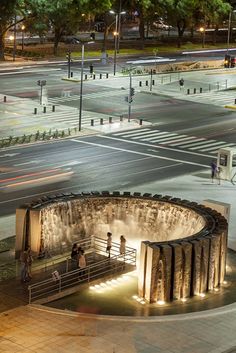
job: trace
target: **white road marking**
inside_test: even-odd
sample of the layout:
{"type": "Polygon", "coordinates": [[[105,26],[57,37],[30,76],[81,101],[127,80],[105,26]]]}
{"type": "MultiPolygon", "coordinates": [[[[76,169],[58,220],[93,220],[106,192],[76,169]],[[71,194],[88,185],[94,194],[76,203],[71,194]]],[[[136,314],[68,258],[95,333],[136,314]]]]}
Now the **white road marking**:
{"type": "MultiPolygon", "coordinates": [[[[202,148],[214,146],[218,146],[223,144],[225,143],[221,141],[219,142],[218,140],[217,142],[213,142],[205,143],[204,145],[200,146],[200,148],[202,148]]],[[[199,149],[199,147],[198,145],[197,147],[192,147],[188,149],[192,150],[199,149]]]]}
{"type": "MultiPolygon", "coordinates": [[[[177,149],[165,146],[158,145],[154,145],[150,143],[139,142],[135,141],[129,141],[125,140],[125,139],[108,136],[102,135],[95,135],[98,137],[109,139],[117,140],[119,141],[128,143],[133,144],[141,145],[155,148],[160,149],[174,151],[180,153],[192,155],[207,157],[212,159],[212,155],[208,155],[196,152],[189,151],[177,149]]],[[[209,169],[209,166],[208,167],[209,169]]]]}
{"type": "MultiPolygon", "coordinates": [[[[207,165],[202,164],[193,162],[190,162],[173,158],[166,157],[153,155],[148,153],[141,152],[135,151],[130,150],[116,147],[110,146],[106,146],[101,144],[85,141],[84,141],[72,139],[70,140],[77,143],[80,143],[94,146],[104,148],[118,150],[124,152],[136,154],[140,155],[147,156],[159,159],[167,160],[177,162],[184,164],[200,166],[201,167],[205,167],[209,168],[209,166],[207,165]]],[[[114,139],[107,136],[99,136],[101,137],[110,139],[114,139]]]]}
{"type": "Polygon", "coordinates": [[[45,160],[31,160],[33,161],[23,162],[25,163],[14,164],[13,166],[17,167],[20,166],[31,164],[38,164],[43,162],[45,160]]]}
{"type": "Polygon", "coordinates": [[[180,146],[184,148],[186,148],[191,147],[191,146],[196,144],[196,142],[204,141],[204,142],[208,141],[204,138],[197,138],[193,137],[189,137],[187,138],[181,139],[186,142],[180,143],[170,144],[170,146],[180,146]],[[192,140],[192,142],[188,141],[191,140],[192,140]],[[188,140],[187,142],[185,141],[188,140]]]}
{"type": "Polygon", "coordinates": [[[21,154],[19,153],[6,153],[8,154],[0,155],[0,158],[8,157],[12,157],[21,154]]]}

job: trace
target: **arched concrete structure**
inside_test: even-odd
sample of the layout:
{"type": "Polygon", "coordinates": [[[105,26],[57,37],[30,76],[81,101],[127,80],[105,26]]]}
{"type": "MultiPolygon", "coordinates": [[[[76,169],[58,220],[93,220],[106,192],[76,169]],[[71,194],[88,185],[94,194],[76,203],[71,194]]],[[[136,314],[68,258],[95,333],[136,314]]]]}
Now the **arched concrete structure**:
{"type": "Polygon", "coordinates": [[[174,299],[183,299],[192,295],[200,294],[217,287],[224,281],[227,246],[227,221],[217,212],[196,203],[167,196],[124,192],[100,192],[63,194],[46,197],[24,206],[16,210],[16,257],[19,257],[20,251],[28,246],[37,254],[46,250],[50,251],[67,242],[69,246],[74,242],[91,235],[105,236],[107,231],[111,231],[118,236],[125,233],[127,239],[141,242],[139,273],[139,295],[151,303],[159,301],[170,301],[174,299]]]}

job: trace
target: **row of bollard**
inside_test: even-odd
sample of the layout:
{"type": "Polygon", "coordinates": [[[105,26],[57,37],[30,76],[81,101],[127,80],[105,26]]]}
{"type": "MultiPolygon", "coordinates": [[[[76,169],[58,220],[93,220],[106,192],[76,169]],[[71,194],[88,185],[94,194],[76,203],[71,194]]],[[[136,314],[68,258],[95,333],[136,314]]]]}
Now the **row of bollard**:
{"type": "MultiPolygon", "coordinates": [[[[149,86],[149,82],[147,79],[145,82],[146,87],[147,86],[149,86]]],[[[139,81],[139,87],[142,87],[142,81],[139,81]]],[[[155,80],[152,80],[151,83],[153,85],[155,85],[155,80]]]]}
{"type": "MultiPolygon", "coordinates": [[[[193,94],[196,94],[197,93],[197,89],[195,87],[193,90],[193,94]]],[[[191,92],[191,90],[189,89],[187,89],[187,94],[188,96],[191,92]]],[[[203,91],[203,90],[201,87],[199,90],[199,93],[202,93],[203,91]]]]}
{"type": "MultiPolygon", "coordinates": [[[[104,119],[102,118],[100,118],[100,125],[104,125],[104,119]]],[[[139,125],[142,125],[143,123],[143,119],[139,119],[139,125]]],[[[109,124],[112,124],[112,117],[109,117],[109,124]]],[[[94,126],[94,119],[91,119],[91,126],[94,126]]],[[[124,119],[124,117],[122,116],[120,116],[120,121],[121,123],[124,119]]],[[[129,119],[128,122],[130,122],[129,119]]]]}
{"type": "MultiPolygon", "coordinates": [[[[85,74],[84,76],[84,80],[88,80],[88,77],[93,78],[91,79],[95,80],[97,76],[95,75],[97,74],[90,74],[92,75],[85,74]]],[[[98,79],[102,79],[104,76],[105,75],[106,80],[107,79],[109,78],[109,74],[107,73],[105,74],[100,73],[98,77],[100,78],[98,79]]],[[[73,72],[71,72],[70,75],[71,78],[73,78],[73,72]]]]}
{"type": "MultiPolygon", "coordinates": [[[[45,106],[43,106],[43,113],[46,113],[47,111],[47,107],[45,106]]],[[[34,113],[36,116],[38,112],[38,108],[34,108],[34,113]]],[[[55,112],[56,110],[55,105],[52,105],[52,112],[55,112]]]]}

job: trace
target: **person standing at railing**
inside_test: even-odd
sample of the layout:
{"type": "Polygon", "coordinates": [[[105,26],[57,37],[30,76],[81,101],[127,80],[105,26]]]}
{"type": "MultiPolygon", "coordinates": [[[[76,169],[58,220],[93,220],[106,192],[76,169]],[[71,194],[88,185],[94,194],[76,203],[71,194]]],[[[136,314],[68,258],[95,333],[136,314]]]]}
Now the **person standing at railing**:
{"type": "Polygon", "coordinates": [[[107,244],[106,251],[108,254],[109,259],[110,257],[110,253],[112,245],[112,234],[111,232],[107,232],[107,244]]]}
{"type": "Polygon", "coordinates": [[[26,250],[24,251],[22,251],[20,256],[21,268],[21,282],[25,282],[28,281],[28,254],[26,250]]]}
{"type": "Polygon", "coordinates": [[[120,237],[120,254],[123,255],[125,254],[126,248],[126,240],[124,236],[122,234],[120,237]]]}
{"type": "Polygon", "coordinates": [[[33,258],[32,254],[31,249],[32,248],[28,247],[27,252],[27,276],[29,281],[32,277],[32,266],[33,258]]]}
{"type": "Polygon", "coordinates": [[[78,256],[78,267],[81,271],[80,272],[82,278],[85,274],[85,269],[87,265],[86,263],[86,259],[84,254],[84,250],[81,249],[80,254],[78,256]]]}
{"type": "Polygon", "coordinates": [[[73,260],[77,260],[78,252],[78,247],[76,243],[74,243],[72,247],[71,254],[71,259],[73,260]]]}

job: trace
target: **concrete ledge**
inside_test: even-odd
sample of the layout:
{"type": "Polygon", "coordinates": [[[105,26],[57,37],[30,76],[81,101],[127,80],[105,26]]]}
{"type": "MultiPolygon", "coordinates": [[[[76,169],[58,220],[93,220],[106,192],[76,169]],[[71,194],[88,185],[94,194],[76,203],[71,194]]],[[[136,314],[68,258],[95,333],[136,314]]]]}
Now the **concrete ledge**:
{"type": "Polygon", "coordinates": [[[77,317],[87,319],[91,319],[113,321],[138,322],[173,322],[189,320],[200,319],[214,318],[218,316],[226,315],[236,311],[236,307],[235,303],[222,307],[203,311],[191,313],[181,314],[177,314],[161,316],[151,316],[147,317],[135,316],[136,317],[130,316],[116,316],[85,313],[75,312],[68,310],[63,310],[42,305],[38,304],[28,304],[27,306],[32,310],[37,310],[45,313],[48,315],[52,314],[67,317],[77,317]]]}
{"type": "Polygon", "coordinates": [[[80,80],[72,78],[67,78],[64,77],[60,79],[63,80],[73,82],[80,82],[80,80]]]}

